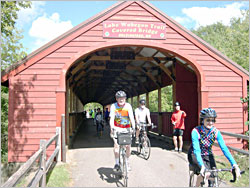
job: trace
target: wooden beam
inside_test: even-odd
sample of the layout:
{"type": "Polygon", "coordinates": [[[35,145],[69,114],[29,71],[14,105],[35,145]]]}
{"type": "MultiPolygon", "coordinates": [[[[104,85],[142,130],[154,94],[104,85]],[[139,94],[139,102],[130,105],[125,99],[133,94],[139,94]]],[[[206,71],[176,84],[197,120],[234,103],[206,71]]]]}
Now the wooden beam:
{"type": "MultiPolygon", "coordinates": [[[[123,61],[130,61],[132,60],[130,59],[111,59],[110,56],[93,56],[88,60],[93,61],[118,61],[116,62],[123,61]]],[[[134,58],[132,61],[134,60],[139,61],[152,61],[155,59],[152,57],[147,57],[139,56],[135,56],[135,60],[134,58]]],[[[158,59],[163,61],[164,60],[165,62],[166,58],[164,57],[157,57],[158,59]]]]}

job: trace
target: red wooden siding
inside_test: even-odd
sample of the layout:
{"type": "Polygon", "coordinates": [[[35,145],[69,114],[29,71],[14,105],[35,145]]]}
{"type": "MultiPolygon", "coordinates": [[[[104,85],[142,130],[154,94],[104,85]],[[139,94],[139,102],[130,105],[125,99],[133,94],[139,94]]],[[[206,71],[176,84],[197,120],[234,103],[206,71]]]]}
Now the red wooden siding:
{"type": "MultiPolygon", "coordinates": [[[[56,90],[59,86],[60,77],[63,66],[77,55],[78,52],[101,43],[107,43],[117,39],[104,39],[102,36],[102,21],[126,21],[149,22],[165,22],[167,26],[167,36],[166,40],[157,40],[158,43],[164,44],[178,50],[182,53],[188,55],[198,63],[204,72],[205,80],[204,84],[208,90],[208,102],[209,106],[215,109],[218,114],[217,127],[225,131],[240,133],[243,129],[243,111],[240,99],[243,94],[242,77],[228,66],[223,65],[220,61],[212,56],[209,50],[205,51],[201,48],[202,44],[197,45],[192,42],[194,39],[187,34],[184,35],[180,29],[171,22],[149,7],[143,7],[142,2],[134,3],[124,8],[113,15],[103,17],[86,26],[89,30],[80,29],[71,34],[75,38],[64,44],[64,40],[67,41],[69,37],[60,41],[55,44],[54,51],[41,59],[39,59],[32,65],[28,67],[16,75],[10,85],[13,89],[13,93],[10,91],[10,97],[14,97],[11,106],[9,113],[13,114],[10,118],[9,131],[9,162],[19,161],[23,163],[38,147],[40,139],[48,139],[54,135],[56,126],[56,111],[57,105],[56,94],[56,90]],[[15,151],[15,146],[20,143],[20,149],[15,151]],[[77,35],[79,31],[85,31],[77,35]],[[58,46],[59,44],[65,45],[58,46]]],[[[198,110],[197,78],[192,78],[192,82],[187,85],[181,76],[177,76],[178,99],[187,113],[187,129],[184,136],[186,140],[190,140],[190,134],[192,127],[196,126],[198,119],[198,110]],[[188,92],[187,98],[181,91],[188,92]],[[190,96],[194,96],[191,101],[192,101],[190,106],[190,96]]],[[[229,139],[228,142],[232,145],[241,143],[234,139],[229,139]]],[[[146,45],[155,40],[134,39],[135,41],[144,40],[146,45]]],[[[168,134],[171,130],[164,126],[164,133],[168,134]]],[[[152,115],[153,122],[157,123],[157,118],[152,115]]],[[[164,116],[164,124],[169,120],[164,116]]],[[[196,75],[188,75],[191,77],[196,75]]],[[[165,82],[170,81],[166,79],[165,82]]]]}

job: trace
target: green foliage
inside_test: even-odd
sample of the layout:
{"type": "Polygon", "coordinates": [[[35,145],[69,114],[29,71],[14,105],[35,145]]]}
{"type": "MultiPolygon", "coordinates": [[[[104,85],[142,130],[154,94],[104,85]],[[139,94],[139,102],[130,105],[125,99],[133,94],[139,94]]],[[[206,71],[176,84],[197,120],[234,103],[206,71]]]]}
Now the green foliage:
{"type": "MultiPolygon", "coordinates": [[[[19,42],[22,37],[20,30],[16,29],[15,25],[17,18],[17,13],[21,8],[27,8],[31,6],[31,2],[26,1],[20,2],[22,1],[1,1],[1,12],[2,10],[1,19],[1,71],[5,69],[12,64],[17,62],[27,55],[26,54],[23,49],[23,45],[19,42]]],[[[8,88],[2,86],[1,89],[1,150],[1,162],[7,162],[8,142],[8,88]]]]}
{"type": "Polygon", "coordinates": [[[10,37],[13,36],[13,31],[16,21],[18,17],[18,11],[22,8],[30,8],[31,6],[31,2],[27,1],[1,1],[1,31],[2,35],[6,37],[10,37]]]}
{"type": "Polygon", "coordinates": [[[84,110],[88,110],[92,109],[93,110],[99,108],[100,108],[102,111],[103,107],[101,104],[97,103],[89,103],[85,105],[84,106],[84,110]]]}
{"type": "Polygon", "coordinates": [[[1,70],[5,69],[12,64],[17,62],[23,58],[27,55],[24,51],[23,49],[23,45],[19,42],[23,37],[21,34],[22,31],[18,30],[15,26],[16,21],[18,17],[17,15],[18,11],[22,8],[27,8],[31,7],[31,2],[27,1],[1,1],[1,8],[2,12],[1,17],[1,35],[2,33],[1,41],[2,45],[1,46],[1,59],[2,57],[1,66],[1,70]]]}
{"type": "Polygon", "coordinates": [[[67,164],[65,165],[58,165],[53,168],[53,170],[49,171],[49,172],[46,178],[47,180],[47,187],[69,187],[70,181],[70,174],[67,168],[67,164]]]}
{"type": "Polygon", "coordinates": [[[8,143],[8,88],[7,88],[3,86],[1,88],[1,162],[3,163],[7,162],[8,143]]]}
{"type": "Polygon", "coordinates": [[[168,86],[167,86],[161,89],[162,99],[162,112],[172,112],[173,110],[173,97],[172,93],[173,89],[172,90],[172,85],[168,86]]]}
{"type": "Polygon", "coordinates": [[[244,69],[249,70],[249,10],[245,10],[243,11],[242,12],[243,18],[235,18],[231,19],[230,26],[226,26],[221,23],[218,23],[210,25],[204,27],[200,27],[196,30],[191,31],[220,51],[235,62],[243,67],[244,69]]]}
{"type": "MultiPolygon", "coordinates": [[[[241,176],[236,182],[232,183],[230,183],[230,181],[232,178],[232,174],[230,173],[225,172],[223,173],[219,173],[219,177],[223,180],[227,182],[227,184],[229,184],[234,187],[249,187],[249,156],[244,155],[242,154],[236,153],[232,155],[240,168],[242,170],[240,171],[245,171],[245,173],[241,175],[241,176]]],[[[225,156],[215,156],[217,168],[231,168],[231,166],[227,159],[226,160],[225,156]]]]}

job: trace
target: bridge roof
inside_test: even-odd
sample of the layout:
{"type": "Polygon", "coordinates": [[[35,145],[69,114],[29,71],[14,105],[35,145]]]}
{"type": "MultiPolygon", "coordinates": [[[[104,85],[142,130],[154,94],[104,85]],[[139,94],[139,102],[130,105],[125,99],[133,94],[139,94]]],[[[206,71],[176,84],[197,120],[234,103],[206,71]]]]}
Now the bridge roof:
{"type": "MultiPolygon", "coordinates": [[[[114,12],[120,7],[126,4],[127,5],[133,3],[137,1],[133,1],[125,2],[127,1],[123,1],[115,4],[109,8],[90,18],[63,34],[36,50],[25,57],[25,58],[18,62],[10,66],[3,71],[2,72],[2,79],[1,84],[7,86],[8,84],[8,80],[9,76],[18,74],[19,72],[23,70],[20,66],[27,63],[28,62],[33,58],[40,54],[47,49],[63,40],[77,31],[84,27],[86,27],[90,24],[100,19],[105,15],[109,13],[114,11],[114,12]]],[[[198,41],[199,43],[212,52],[217,55],[228,63],[234,66],[232,69],[236,70],[236,72],[241,72],[242,76],[247,77],[248,81],[249,72],[233,61],[224,55],[219,51],[197,36],[193,34],[193,33],[186,29],[171,18],[148,2],[143,1],[139,3],[141,3],[149,7],[149,9],[156,11],[159,15],[163,16],[172,23],[180,30],[185,32],[189,37],[198,41]]]]}

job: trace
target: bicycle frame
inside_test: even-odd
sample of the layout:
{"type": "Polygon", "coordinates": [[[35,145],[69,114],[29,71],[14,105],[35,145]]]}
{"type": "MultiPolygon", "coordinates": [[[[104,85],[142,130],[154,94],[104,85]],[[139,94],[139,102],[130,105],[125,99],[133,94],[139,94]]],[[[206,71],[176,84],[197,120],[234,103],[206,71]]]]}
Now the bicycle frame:
{"type": "MultiPolygon", "coordinates": [[[[123,178],[124,182],[124,186],[127,187],[128,185],[128,166],[126,158],[126,149],[127,145],[120,145],[119,143],[119,161],[121,176],[120,178],[124,177],[123,178]]],[[[117,132],[113,133],[117,135],[117,132]]],[[[131,134],[129,131],[128,134],[131,134]]]]}
{"type": "Polygon", "coordinates": [[[150,155],[151,148],[151,144],[149,139],[147,135],[146,128],[147,127],[152,125],[150,124],[148,124],[140,123],[140,127],[141,127],[139,135],[139,144],[137,146],[137,150],[138,154],[142,154],[145,160],[149,159],[150,155]]]}
{"type": "MultiPolygon", "coordinates": [[[[205,184],[205,182],[210,181],[209,187],[219,187],[219,178],[218,173],[221,172],[231,172],[233,175],[233,180],[231,180],[231,182],[235,182],[236,181],[236,177],[235,170],[229,169],[216,169],[215,167],[212,169],[206,169],[205,172],[205,176],[202,176],[203,179],[201,183],[200,184],[202,188],[205,184]],[[210,173],[208,179],[205,178],[207,177],[206,174],[208,173],[210,173]]],[[[190,172],[190,180],[189,185],[190,187],[194,185],[191,184],[193,183],[194,171],[190,170],[191,174],[190,172]]]]}

